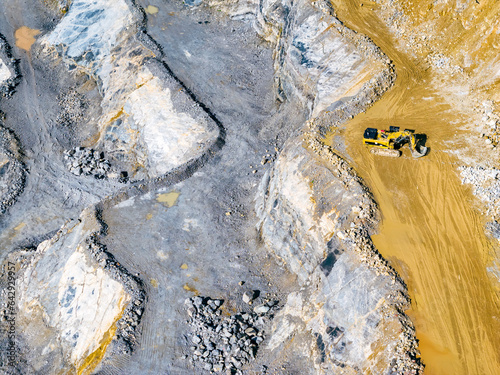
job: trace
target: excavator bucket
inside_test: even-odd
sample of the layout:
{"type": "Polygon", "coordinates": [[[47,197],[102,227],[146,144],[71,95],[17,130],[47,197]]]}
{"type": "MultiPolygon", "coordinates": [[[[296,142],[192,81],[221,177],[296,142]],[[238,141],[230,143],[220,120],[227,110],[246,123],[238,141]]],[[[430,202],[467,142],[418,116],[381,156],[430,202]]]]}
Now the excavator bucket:
{"type": "Polygon", "coordinates": [[[414,148],[410,148],[412,156],[415,158],[418,158],[426,155],[428,151],[428,148],[424,146],[416,145],[416,147],[414,148]]]}

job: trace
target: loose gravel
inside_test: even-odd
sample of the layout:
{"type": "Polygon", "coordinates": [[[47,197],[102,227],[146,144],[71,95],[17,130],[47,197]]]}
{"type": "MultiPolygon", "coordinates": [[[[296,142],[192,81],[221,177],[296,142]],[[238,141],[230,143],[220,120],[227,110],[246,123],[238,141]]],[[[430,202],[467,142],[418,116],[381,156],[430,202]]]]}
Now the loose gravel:
{"type": "MultiPolygon", "coordinates": [[[[232,374],[241,374],[241,368],[256,357],[260,345],[265,339],[264,328],[269,324],[278,305],[278,301],[272,300],[254,307],[253,311],[243,312],[229,316],[223,316],[222,311],[224,300],[207,297],[196,296],[185,300],[185,307],[190,318],[189,323],[192,328],[189,362],[194,366],[202,368],[209,372],[232,374]]],[[[251,306],[259,294],[257,290],[243,294],[243,301],[251,306]]]]}

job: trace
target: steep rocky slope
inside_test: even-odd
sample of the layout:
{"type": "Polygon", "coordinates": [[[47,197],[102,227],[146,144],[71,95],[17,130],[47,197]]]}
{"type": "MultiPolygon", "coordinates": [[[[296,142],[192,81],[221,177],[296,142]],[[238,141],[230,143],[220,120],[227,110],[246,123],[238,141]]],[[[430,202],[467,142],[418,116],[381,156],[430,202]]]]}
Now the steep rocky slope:
{"type": "Polygon", "coordinates": [[[50,373],[57,369],[68,372],[81,372],[94,361],[99,361],[116,332],[116,323],[122,316],[125,307],[132,297],[119,282],[115,281],[104,269],[108,262],[105,254],[93,254],[89,251],[92,233],[100,232],[100,226],[91,210],[83,213],[81,218],[68,223],[51,239],[41,243],[18,273],[17,287],[19,292],[17,296],[17,328],[20,333],[19,341],[23,343],[22,349],[28,368],[19,368],[20,372],[41,373],[50,373]]]}
{"type": "MultiPolygon", "coordinates": [[[[140,15],[132,3],[121,2],[113,12],[106,2],[72,2],[60,23],[40,39],[46,53],[55,49],[71,70],[84,71],[96,80],[100,96],[101,115],[95,120],[98,135],[92,146],[105,151],[107,156],[135,179],[166,176],[153,185],[144,184],[107,198],[100,205],[107,230],[100,228],[92,209],[81,215],[82,223],[67,224],[53,238],[39,246],[19,275],[19,322],[30,327],[20,339],[22,350],[42,353],[20,367],[27,371],[61,369],[88,373],[103,359],[101,368],[111,372],[134,363],[134,372],[149,367],[171,371],[171,363],[183,373],[190,373],[191,365],[166,348],[158,358],[120,351],[120,339],[128,342],[126,327],[135,327],[138,322],[121,325],[120,316],[135,292],[120,275],[129,275],[125,269],[117,274],[107,265],[116,263],[88,238],[101,234],[114,253],[126,259],[129,267],[154,287],[148,290],[155,296],[146,308],[137,343],[144,353],[154,353],[155,341],[172,336],[171,327],[158,337],[158,321],[153,317],[165,308],[172,287],[182,286],[173,299],[182,302],[182,294],[204,289],[203,294],[220,296],[232,306],[239,306],[238,297],[212,275],[205,275],[205,287],[194,287],[182,277],[161,281],[162,288],[156,292],[158,281],[164,279],[164,259],[180,257],[180,250],[170,242],[158,252],[151,243],[159,267],[149,265],[127,248],[141,237],[125,242],[120,211],[130,206],[140,212],[141,204],[152,205],[149,190],[164,184],[177,184],[171,193],[186,198],[165,198],[166,216],[172,231],[178,221],[187,233],[197,227],[208,229],[206,219],[195,225],[187,202],[201,199],[196,187],[213,184],[214,200],[202,204],[208,214],[229,219],[216,230],[239,244],[244,237],[258,244],[259,236],[278,261],[284,261],[290,273],[285,273],[280,262],[272,268],[261,244],[251,251],[256,258],[245,258],[239,268],[252,271],[264,266],[265,274],[250,277],[253,286],[279,297],[281,310],[272,324],[264,328],[268,340],[260,346],[257,359],[248,365],[277,370],[281,361],[269,358],[282,358],[292,372],[323,373],[336,369],[347,373],[360,371],[415,372],[421,371],[412,325],[403,312],[409,303],[404,284],[377,252],[367,237],[376,227],[377,210],[365,186],[346,162],[319,141],[332,123],[337,125],[366,108],[391,85],[394,74],[383,53],[366,38],[353,33],[332,16],[331,9],[323,3],[318,7],[306,3],[272,5],[288,11],[294,16],[259,24],[258,30],[269,30],[267,37],[276,47],[274,67],[275,95],[284,103],[279,111],[267,109],[277,119],[293,116],[296,105],[309,113],[280,131],[283,138],[299,128],[302,135],[274,145],[283,148],[273,169],[264,175],[259,190],[255,189],[261,173],[247,174],[235,169],[233,181],[221,187],[202,173],[189,178],[194,172],[175,168],[200,156],[215,139],[214,115],[201,106],[170,71],[150,54],[160,52],[161,38],[157,46],[138,28],[140,15]],[[74,315],[81,303],[94,309],[85,317],[99,323],[93,328],[74,315]],[[251,199],[239,198],[242,187],[258,197],[257,220],[251,199]],[[54,344],[53,351],[41,351],[39,331],[54,344]],[[54,291],[41,296],[40,289],[47,283],[55,286],[54,291]],[[64,338],[80,324],[90,328],[64,338]],[[82,270],[71,278],[63,276],[74,267],[82,270]],[[291,345],[282,345],[292,336],[301,337],[291,345]],[[64,249],[53,262],[51,255],[63,245],[64,249]],[[93,285],[101,285],[100,292],[92,294],[93,285]],[[69,311],[64,318],[55,306],[69,311]],[[67,299],[68,289],[76,294],[74,299],[67,299]],[[243,229],[234,232],[235,219],[243,229]],[[222,197],[228,192],[234,197],[228,201],[222,197]],[[289,32],[278,35],[284,24],[289,32]],[[230,208],[212,211],[221,204],[230,208]],[[314,354],[308,359],[305,347],[314,354]],[[355,295],[354,304],[345,304],[355,295]]],[[[246,153],[230,151],[242,146],[232,137],[222,152],[223,163],[203,166],[220,179],[246,153]]],[[[231,244],[228,252],[206,259],[209,268],[226,262],[238,251],[231,244]]],[[[268,128],[252,142],[259,151],[265,149],[275,133],[268,128]]],[[[187,268],[203,255],[208,240],[200,238],[187,268]]],[[[166,323],[183,314],[175,305],[165,317],[166,323]]],[[[271,15],[271,7],[254,16],[258,20],[271,15]]],[[[181,351],[190,343],[174,338],[181,351]]],[[[223,283],[235,284],[236,277],[227,275],[223,283]]],[[[267,167],[274,159],[269,155],[261,162],[267,167]]],[[[187,332],[188,327],[179,323],[176,332],[187,332]]],[[[254,154],[252,165],[259,164],[260,156],[254,154]]],[[[189,9],[176,9],[180,14],[190,15],[189,9]]],[[[232,119],[223,109],[223,118],[232,119]]],[[[197,237],[188,235],[189,244],[197,237]]],[[[222,242],[218,235],[211,242],[222,242]]]]}

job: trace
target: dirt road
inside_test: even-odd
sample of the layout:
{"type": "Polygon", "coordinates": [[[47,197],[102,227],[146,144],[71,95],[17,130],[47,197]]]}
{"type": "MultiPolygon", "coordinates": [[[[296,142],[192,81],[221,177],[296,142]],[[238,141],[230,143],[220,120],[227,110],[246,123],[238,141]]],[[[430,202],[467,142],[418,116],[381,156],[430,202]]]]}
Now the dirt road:
{"type": "Polygon", "coordinates": [[[395,48],[390,34],[368,7],[361,8],[357,2],[349,1],[335,7],[339,18],[350,27],[371,37],[395,63],[398,76],[395,86],[378,102],[364,114],[356,116],[343,131],[349,153],[357,170],[370,186],[381,209],[383,220],[380,233],[372,239],[383,256],[388,259],[407,282],[412,300],[412,309],[408,312],[414,321],[427,374],[500,374],[499,296],[486,270],[494,245],[484,234],[485,219],[474,207],[474,199],[469,189],[461,184],[456,171],[456,161],[450,153],[451,141],[459,139],[459,127],[466,119],[448,106],[431,85],[432,77],[395,48]],[[412,129],[428,135],[431,152],[427,157],[413,160],[407,148],[402,158],[396,159],[371,155],[361,144],[362,133],[366,127],[387,128],[391,125],[412,129]]]}

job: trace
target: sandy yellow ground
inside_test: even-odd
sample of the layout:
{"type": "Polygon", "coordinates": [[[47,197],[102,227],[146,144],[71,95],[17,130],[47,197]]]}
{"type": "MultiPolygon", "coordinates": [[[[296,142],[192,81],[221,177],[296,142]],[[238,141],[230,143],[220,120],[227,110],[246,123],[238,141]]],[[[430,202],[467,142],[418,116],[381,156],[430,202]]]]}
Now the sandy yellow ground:
{"type": "Polygon", "coordinates": [[[35,37],[40,34],[40,30],[33,29],[23,26],[15,31],[16,46],[26,51],[30,51],[31,47],[36,41],[35,37]]]}
{"type": "Polygon", "coordinates": [[[432,76],[394,48],[394,42],[387,30],[369,8],[359,6],[358,2],[344,1],[335,8],[340,19],[353,29],[369,35],[395,63],[398,76],[395,86],[369,110],[350,121],[342,132],[356,168],[372,190],[380,206],[383,218],[380,234],[373,237],[376,246],[406,280],[412,300],[412,308],[408,312],[415,322],[426,374],[500,374],[500,306],[496,286],[486,270],[495,246],[484,234],[485,218],[474,208],[474,199],[469,189],[461,184],[456,171],[456,161],[447,151],[451,147],[449,141],[457,139],[458,128],[466,119],[454,109],[448,106],[432,86],[432,76]],[[361,144],[362,134],[366,127],[388,128],[390,124],[428,134],[429,155],[420,159],[412,159],[407,148],[403,157],[398,159],[371,155],[361,144]]]}

